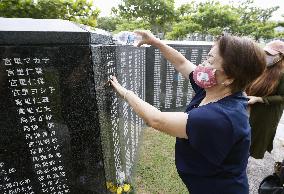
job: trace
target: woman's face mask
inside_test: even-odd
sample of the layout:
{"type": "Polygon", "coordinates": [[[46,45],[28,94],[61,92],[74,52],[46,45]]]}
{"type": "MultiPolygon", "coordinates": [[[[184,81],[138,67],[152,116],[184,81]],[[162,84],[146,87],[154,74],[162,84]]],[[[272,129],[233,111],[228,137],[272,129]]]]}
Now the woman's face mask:
{"type": "Polygon", "coordinates": [[[198,65],[193,73],[193,78],[195,82],[199,87],[204,88],[209,88],[215,85],[217,85],[216,72],[217,70],[213,68],[211,68],[209,63],[205,61],[205,62],[200,65],[198,65]]]}

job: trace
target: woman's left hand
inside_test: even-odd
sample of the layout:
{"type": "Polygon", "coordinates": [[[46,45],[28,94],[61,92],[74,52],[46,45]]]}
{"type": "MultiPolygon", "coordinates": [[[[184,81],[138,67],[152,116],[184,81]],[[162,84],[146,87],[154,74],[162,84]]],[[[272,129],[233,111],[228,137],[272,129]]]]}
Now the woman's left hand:
{"type": "Polygon", "coordinates": [[[263,99],[261,97],[253,96],[247,96],[249,99],[248,104],[254,104],[258,102],[263,103],[263,99]]]}
{"type": "Polygon", "coordinates": [[[112,76],[110,80],[109,80],[112,86],[115,90],[120,96],[120,97],[124,97],[124,96],[128,90],[121,86],[118,82],[115,76],[112,76]]]}

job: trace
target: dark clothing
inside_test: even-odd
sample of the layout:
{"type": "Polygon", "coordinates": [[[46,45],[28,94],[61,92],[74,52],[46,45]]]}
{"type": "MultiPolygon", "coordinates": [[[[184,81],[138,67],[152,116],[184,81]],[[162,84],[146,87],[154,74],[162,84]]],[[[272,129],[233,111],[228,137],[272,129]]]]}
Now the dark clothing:
{"type": "Polygon", "coordinates": [[[250,151],[251,156],[258,159],[263,158],[266,151],[270,152],[273,148],[273,142],[278,124],[282,115],[284,107],[284,73],[283,73],[280,80],[278,85],[275,91],[271,96],[263,97],[262,96],[264,103],[256,103],[251,106],[250,118],[250,122],[252,130],[252,141],[250,151]]]}
{"type": "Polygon", "coordinates": [[[216,102],[211,103],[198,107],[200,103],[205,96],[205,91],[196,85],[192,78],[192,73],[190,73],[190,80],[193,88],[196,93],[186,111],[188,114],[188,120],[186,128],[188,139],[176,138],[176,166],[181,178],[188,188],[191,194],[248,194],[248,182],[246,172],[246,168],[249,154],[250,138],[250,129],[247,111],[247,98],[243,96],[242,92],[238,92],[222,99],[216,102]]]}

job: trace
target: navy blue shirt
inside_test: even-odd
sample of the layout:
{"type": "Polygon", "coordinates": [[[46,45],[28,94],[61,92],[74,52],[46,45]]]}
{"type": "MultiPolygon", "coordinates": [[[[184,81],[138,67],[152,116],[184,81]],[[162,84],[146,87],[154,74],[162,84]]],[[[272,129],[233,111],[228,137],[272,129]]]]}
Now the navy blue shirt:
{"type": "Polygon", "coordinates": [[[248,182],[246,172],[246,168],[249,154],[250,136],[251,131],[247,111],[247,99],[241,91],[228,96],[216,102],[211,103],[198,107],[200,103],[205,96],[205,90],[196,85],[192,77],[192,72],[189,77],[193,88],[196,93],[186,110],[188,117],[186,129],[188,139],[177,138],[175,151],[176,159],[176,166],[180,176],[185,184],[189,188],[190,194],[248,194],[248,182]]]}

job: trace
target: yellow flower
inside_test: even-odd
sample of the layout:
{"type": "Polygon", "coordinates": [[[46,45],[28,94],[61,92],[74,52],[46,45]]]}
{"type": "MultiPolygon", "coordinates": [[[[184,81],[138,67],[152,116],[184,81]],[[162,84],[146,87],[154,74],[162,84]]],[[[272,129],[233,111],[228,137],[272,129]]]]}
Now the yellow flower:
{"type": "Polygon", "coordinates": [[[127,192],[130,190],[130,185],[128,184],[124,184],[123,189],[126,193],[127,192]]]}
{"type": "Polygon", "coordinates": [[[108,190],[113,193],[115,193],[117,189],[117,187],[111,183],[110,185],[109,183],[109,187],[108,190]]]}
{"type": "Polygon", "coordinates": [[[123,187],[118,187],[117,190],[117,194],[122,194],[123,189],[121,188],[123,187]]]}
{"type": "Polygon", "coordinates": [[[109,190],[111,191],[109,192],[115,193],[117,190],[116,186],[112,185],[109,190]]]}
{"type": "Polygon", "coordinates": [[[113,185],[111,182],[106,182],[107,189],[110,189],[113,185]]]}

